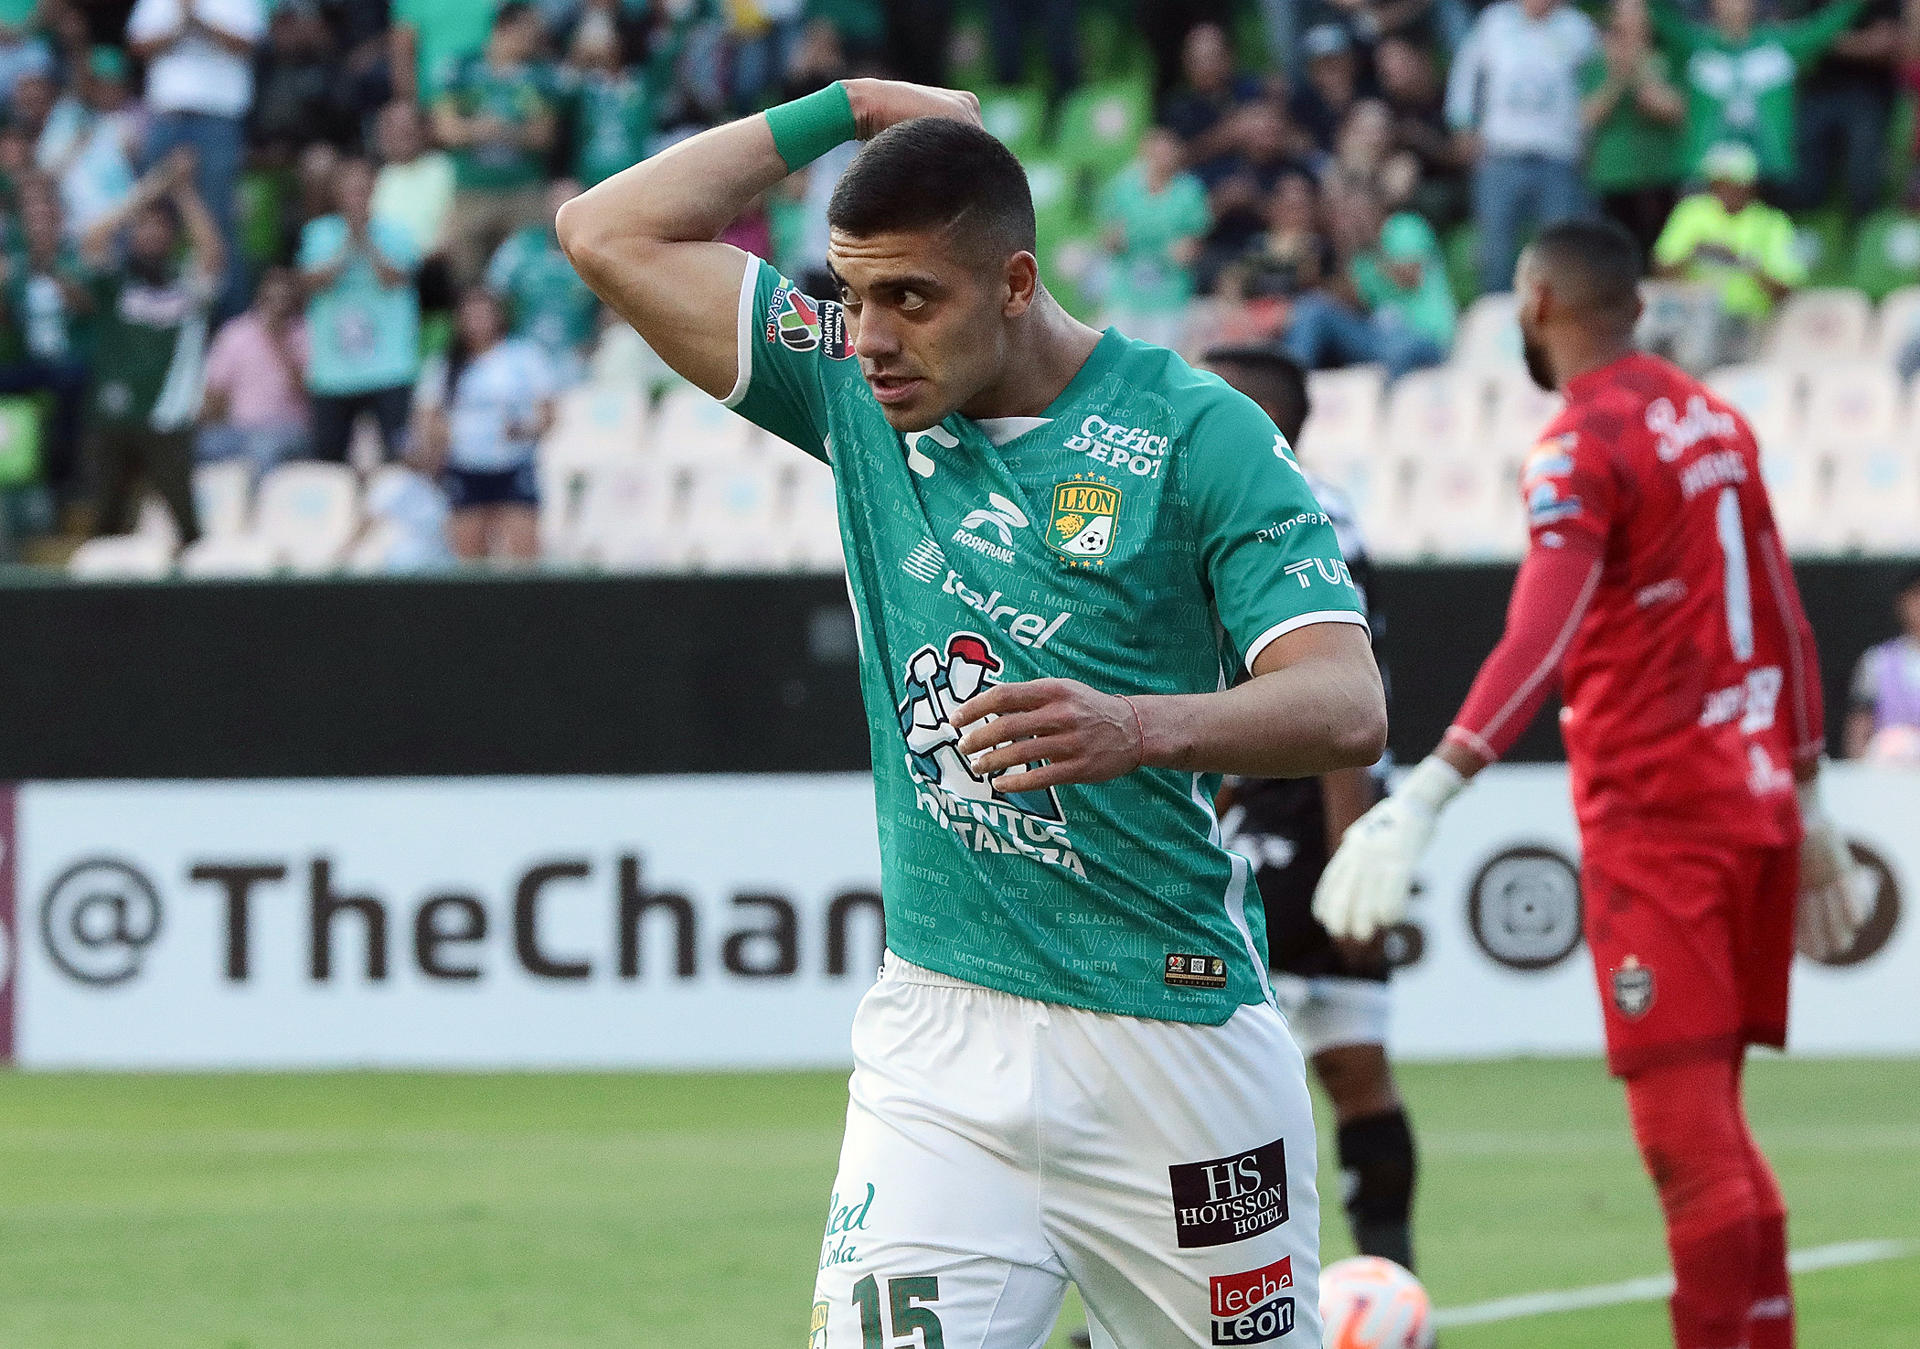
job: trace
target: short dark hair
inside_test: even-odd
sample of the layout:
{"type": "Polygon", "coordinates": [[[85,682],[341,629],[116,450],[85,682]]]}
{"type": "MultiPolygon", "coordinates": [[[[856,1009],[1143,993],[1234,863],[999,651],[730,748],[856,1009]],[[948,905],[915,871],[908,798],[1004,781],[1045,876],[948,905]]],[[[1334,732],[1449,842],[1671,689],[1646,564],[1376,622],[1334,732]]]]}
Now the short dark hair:
{"type": "Polygon", "coordinates": [[[866,236],[893,231],[961,231],[968,247],[991,252],[997,261],[1018,251],[1037,252],[1037,232],[1030,188],[1022,165],[1006,146],[981,128],[947,118],[921,117],[898,123],[871,139],[855,158],[834,189],[828,208],[828,225],[853,236],[866,236]]]}
{"type": "Polygon", "coordinates": [[[1227,382],[1260,405],[1293,447],[1297,449],[1302,428],[1312,408],[1306,374],[1298,363],[1268,347],[1256,345],[1215,347],[1204,355],[1204,364],[1210,367],[1229,367],[1232,373],[1227,382]]]}
{"type": "Polygon", "coordinates": [[[1624,227],[1608,218],[1560,221],[1543,229],[1528,249],[1557,293],[1578,309],[1630,323],[1637,313],[1638,285],[1644,272],[1640,245],[1624,227]]]}

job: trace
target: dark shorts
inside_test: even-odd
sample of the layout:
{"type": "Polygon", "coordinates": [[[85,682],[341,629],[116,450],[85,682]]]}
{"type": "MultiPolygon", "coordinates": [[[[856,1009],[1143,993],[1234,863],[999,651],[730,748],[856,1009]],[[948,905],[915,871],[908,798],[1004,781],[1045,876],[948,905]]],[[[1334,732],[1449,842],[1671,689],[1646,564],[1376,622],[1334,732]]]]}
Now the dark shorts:
{"type": "Polygon", "coordinates": [[[1798,885],[1798,846],[1767,847],[1630,835],[1595,835],[1583,838],[1582,884],[1586,936],[1598,979],[1610,1071],[1621,1076],[1689,1058],[1732,1055],[1748,1044],[1784,1046],[1798,885]]]}
{"type": "Polygon", "coordinates": [[[1384,942],[1377,940],[1363,949],[1337,944],[1312,913],[1313,893],[1329,859],[1323,804],[1317,778],[1292,781],[1247,781],[1240,784],[1224,823],[1231,825],[1228,845],[1254,862],[1256,884],[1265,908],[1270,969],[1306,978],[1338,977],[1385,981],[1391,973],[1384,942]]]}
{"type": "Polygon", "coordinates": [[[538,506],[538,477],[535,465],[530,462],[517,468],[495,471],[477,471],[449,468],[442,474],[442,486],[452,510],[502,505],[538,506]]]}

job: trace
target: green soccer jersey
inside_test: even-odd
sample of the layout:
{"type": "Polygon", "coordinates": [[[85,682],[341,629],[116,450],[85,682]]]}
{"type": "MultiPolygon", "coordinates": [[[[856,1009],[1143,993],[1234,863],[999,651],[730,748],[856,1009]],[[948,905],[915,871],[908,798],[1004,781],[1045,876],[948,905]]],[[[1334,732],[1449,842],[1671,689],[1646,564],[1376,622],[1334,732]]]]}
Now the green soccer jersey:
{"type": "Polygon", "coordinates": [[[189,269],[160,280],[142,279],[126,273],[99,273],[89,281],[95,302],[92,413],[96,423],[123,428],[143,426],[162,433],[185,429],[198,413],[210,310],[214,299],[214,283],[189,269]]]}
{"type": "Polygon", "coordinates": [[[904,437],[888,425],[853,359],[841,306],[808,298],[767,264],[750,259],[739,310],[742,369],[729,406],[833,466],[872,749],[888,946],[910,962],[1014,994],[1098,1011],[1215,1025],[1266,994],[1264,917],[1247,861],[1225,849],[1212,805],[1217,776],[1147,768],[1106,783],[1009,794],[976,774],[955,747],[954,708],[994,684],[1062,676],[1116,694],[1198,694],[1220,690],[1276,636],[1318,622],[1366,623],[1336,538],[1281,435],[1251,401],[1167,351],[1109,331],[1039,423],[983,426],[958,415],[904,437]]]}

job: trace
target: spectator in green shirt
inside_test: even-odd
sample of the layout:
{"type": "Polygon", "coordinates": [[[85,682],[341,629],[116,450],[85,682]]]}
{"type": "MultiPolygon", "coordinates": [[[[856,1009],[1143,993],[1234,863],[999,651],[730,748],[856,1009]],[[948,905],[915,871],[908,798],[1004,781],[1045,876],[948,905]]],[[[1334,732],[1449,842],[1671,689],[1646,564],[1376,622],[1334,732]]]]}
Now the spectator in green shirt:
{"type": "Polygon", "coordinates": [[[1684,163],[1689,169],[1698,166],[1709,149],[1727,141],[1743,142],[1755,149],[1761,180],[1771,184],[1789,184],[1796,173],[1797,77],[1850,27],[1868,0],[1839,0],[1820,12],[1797,22],[1756,22],[1757,0],[1712,0],[1708,25],[1690,22],[1664,0],[1658,0],[1651,14],[1662,43],[1681,64],[1688,103],[1684,163]]]}
{"type": "Polygon", "coordinates": [[[1702,283],[1716,298],[1722,326],[1714,349],[1698,363],[1713,364],[1745,358],[1760,327],[1777,303],[1805,280],[1804,268],[1795,255],[1793,225],[1785,213],[1757,199],[1758,158],[1750,147],[1734,141],[1712,147],[1702,165],[1708,189],[1687,197],[1678,204],[1655,246],[1653,259],[1658,277],[1702,283]]]}
{"type": "Polygon", "coordinates": [[[582,189],[580,183],[564,178],[551,184],[547,193],[547,223],[528,226],[506,239],[489,264],[485,280],[486,288],[502,300],[511,319],[510,336],[527,339],[541,348],[563,385],[574,383],[584,374],[584,352],[596,334],[599,306],[597,297],[576,272],[559,245],[554,224],[561,206],[582,189]]]}
{"type": "MultiPolygon", "coordinates": [[[[1443,362],[1453,337],[1457,314],[1446,276],[1444,255],[1429,223],[1410,211],[1388,216],[1379,229],[1377,246],[1353,258],[1339,296],[1329,290],[1307,293],[1296,301],[1282,340],[1283,352],[1309,370],[1356,363],[1383,363],[1390,379],[1443,362]]],[[[1348,192],[1361,196],[1365,189],[1349,188],[1348,192]]],[[[1369,206],[1379,219],[1377,200],[1369,206]]]]}
{"type": "Polygon", "coordinates": [[[27,179],[20,194],[18,251],[0,253],[0,395],[46,393],[52,401],[43,468],[48,485],[61,501],[72,499],[78,486],[79,437],[89,374],[73,330],[93,308],[86,275],[74,250],[64,239],[59,198],[46,180],[27,179]]]}
{"type": "Polygon", "coordinates": [[[1680,154],[1686,100],[1673,84],[1670,59],[1654,47],[1646,0],[1616,0],[1602,38],[1602,52],[1582,70],[1583,118],[1590,135],[1587,174],[1604,212],[1632,232],[1644,255],[1650,251],[1676,201],[1682,173],[1680,154]]]}
{"type": "Polygon", "coordinates": [[[1108,321],[1136,339],[1177,348],[1183,314],[1195,288],[1192,267],[1211,222],[1205,189],[1196,176],[1181,170],[1181,143],[1171,130],[1156,126],[1143,137],[1136,159],[1105,185],[1096,204],[1103,246],[1111,259],[1111,281],[1106,302],[1108,321]]]}
{"type": "Polygon", "coordinates": [[[476,280],[491,253],[508,234],[541,218],[546,158],[556,144],[558,124],[550,82],[535,60],[544,36],[535,10],[523,0],[509,0],[498,9],[484,53],[459,65],[434,106],[435,136],[454,153],[456,188],[450,254],[459,282],[476,280]]]}
{"type": "Polygon", "coordinates": [[[99,498],[95,528],[102,534],[126,533],[134,528],[138,481],[144,477],[171,508],[182,543],[192,543],[199,533],[191,482],[193,424],[199,409],[209,315],[226,265],[223,241],[215,218],[196,190],[194,153],[181,146],[148,173],[123,205],[97,220],[82,241],[82,259],[92,274],[94,365],[90,445],[99,498]],[[116,266],[113,248],[124,227],[125,256],[116,266]],[[184,264],[175,260],[184,223],[187,246],[184,264]]]}
{"type": "Polygon", "coordinates": [[[567,71],[572,103],[573,172],[582,187],[591,187],[645,158],[658,125],[661,96],[667,81],[654,79],[646,69],[623,66],[618,36],[606,25],[581,25],[569,50],[567,71]]]}

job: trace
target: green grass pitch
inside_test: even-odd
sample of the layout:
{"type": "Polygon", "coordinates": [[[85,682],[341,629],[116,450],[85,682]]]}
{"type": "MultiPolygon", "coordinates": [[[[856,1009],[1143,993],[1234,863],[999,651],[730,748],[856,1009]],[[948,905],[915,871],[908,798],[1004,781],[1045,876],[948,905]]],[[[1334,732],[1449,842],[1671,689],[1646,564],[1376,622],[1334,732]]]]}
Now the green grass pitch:
{"type": "MultiPolygon", "coordinates": [[[[444,1075],[161,1076],[0,1074],[0,1345],[8,1349],[418,1349],[775,1347],[804,1345],[812,1273],[845,1099],[842,1076],[444,1075]]],[[[1654,1274],[1664,1265],[1654,1201],[1629,1144],[1620,1092],[1593,1061],[1526,1061],[1403,1070],[1424,1156],[1417,1231],[1427,1283],[1442,1306],[1654,1274]]],[[[1866,1238],[1920,1238],[1920,1061],[1758,1062],[1750,1072],[1751,1113],[1793,1204],[1796,1248],[1866,1238]]],[[[1803,1341],[1816,1349],[1912,1349],[1920,1322],[1920,1258],[1803,1275],[1799,1283],[1803,1341]]],[[[1649,1303],[1451,1330],[1445,1349],[1613,1349],[1664,1344],[1664,1308],[1649,1303]]],[[[1330,1260],[1350,1249],[1336,1204],[1324,1228],[1330,1260]]]]}

